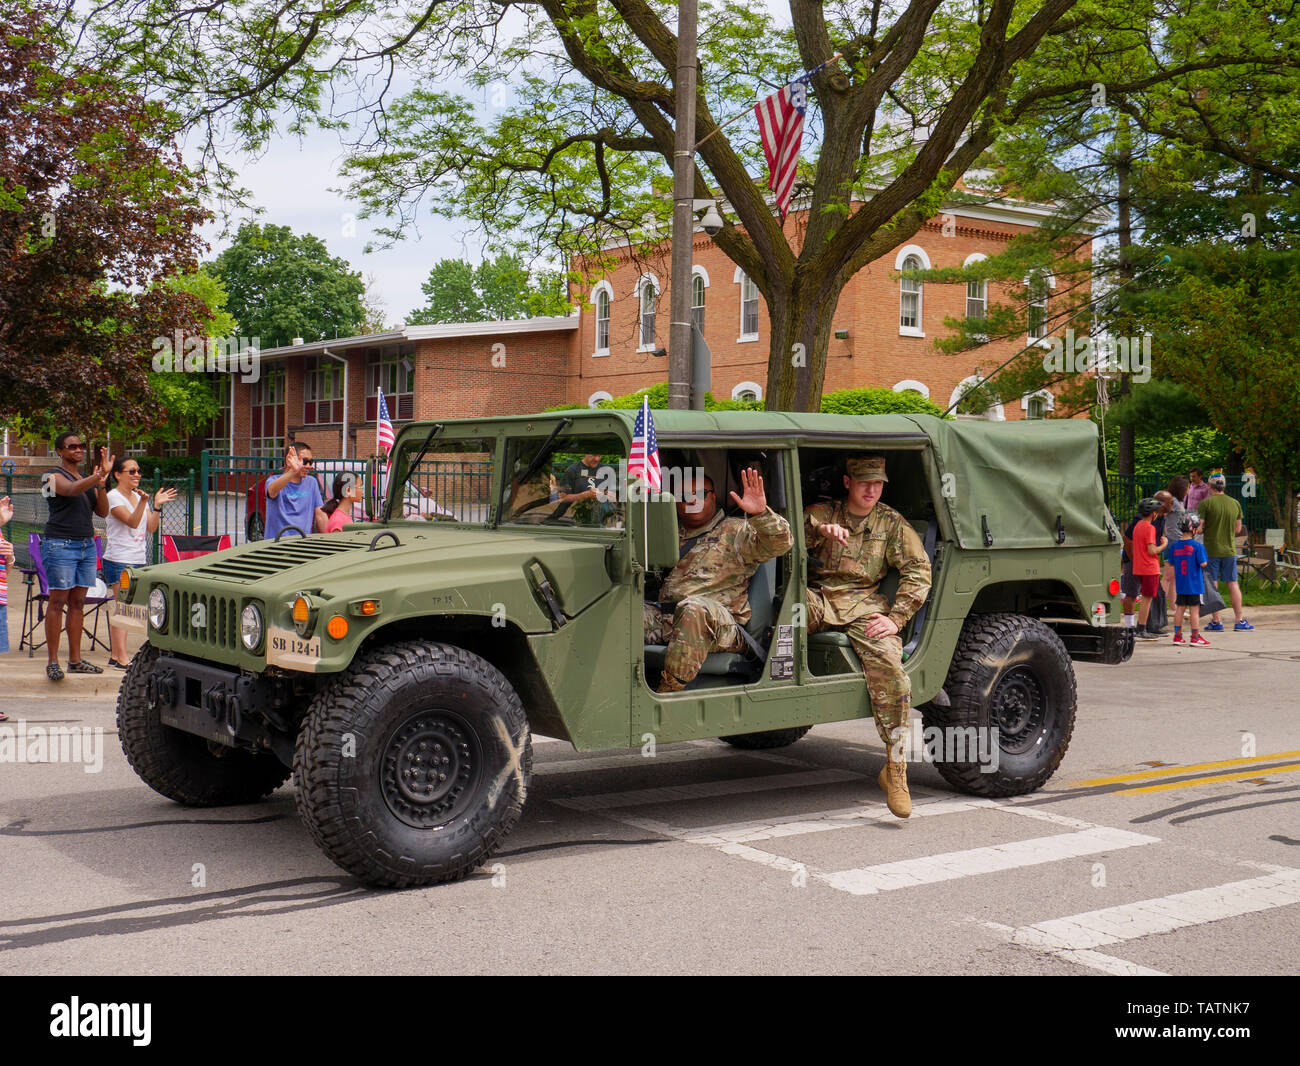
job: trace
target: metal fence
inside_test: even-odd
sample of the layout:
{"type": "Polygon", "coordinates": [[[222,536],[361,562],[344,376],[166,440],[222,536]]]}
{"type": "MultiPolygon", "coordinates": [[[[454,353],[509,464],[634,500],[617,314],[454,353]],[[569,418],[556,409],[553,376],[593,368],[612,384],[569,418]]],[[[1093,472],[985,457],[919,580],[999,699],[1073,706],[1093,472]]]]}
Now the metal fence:
{"type": "MultiPolygon", "coordinates": [[[[1277,523],[1265,484],[1247,475],[1227,475],[1225,493],[1238,500],[1242,507],[1244,528],[1251,534],[1253,540],[1261,540],[1266,529],[1275,528],[1277,523]]],[[[1120,524],[1125,524],[1136,515],[1136,503],[1143,498],[1153,496],[1155,492],[1166,488],[1173,475],[1148,474],[1126,475],[1110,471],[1107,476],[1110,510],[1120,524]]]]}
{"type": "MultiPolygon", "coordinates": [[[[15,516],[3,531],[4,537],[15,545],[15,568],[30,568],[29,537],[32,532],[42,535],[48,519],[48,506],[41,492],[41,480],[44,473],[19,473],[0,468],[0,495],[10,496],[15,516]]],[[[167,534],[186,534],[195,532],[195,474],[189,470],[185,477],[163,478],[160,468],[155,467],[150,477],[142,479],[140,489],[152,496],[165,487],[177,489],[177,499],[164,508],[158,530],[146,540],[146,562],[151,563],[162,560],[162,535],[167,534]]],[[[93,522],[96,535],[106,539],[105,519],[95,515],[93,522]]],[[[11,591],[16,582],[9,580],[11,591]]]]}

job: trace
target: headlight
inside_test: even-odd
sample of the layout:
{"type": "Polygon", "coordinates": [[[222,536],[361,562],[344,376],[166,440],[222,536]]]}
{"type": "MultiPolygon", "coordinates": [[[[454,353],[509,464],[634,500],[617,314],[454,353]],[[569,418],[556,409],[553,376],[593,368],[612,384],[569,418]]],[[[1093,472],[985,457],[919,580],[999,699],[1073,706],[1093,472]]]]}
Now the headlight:
{"type": "Polygon", "coordinates": [[[164,631],[167,620],[166,590],[161,587],[154,587],[149,594],[148,603],[148,617],[150,625],[158,631],[164,631]]]}
{"type": "Polygon", "coordinates": [[[250,603],[244,607],[240,617],[240,632],[241,640],[246,649],[251,652],[256,650],[260,646],[263,636],[263,620],[261,611],[256,605],[250,603]]]}

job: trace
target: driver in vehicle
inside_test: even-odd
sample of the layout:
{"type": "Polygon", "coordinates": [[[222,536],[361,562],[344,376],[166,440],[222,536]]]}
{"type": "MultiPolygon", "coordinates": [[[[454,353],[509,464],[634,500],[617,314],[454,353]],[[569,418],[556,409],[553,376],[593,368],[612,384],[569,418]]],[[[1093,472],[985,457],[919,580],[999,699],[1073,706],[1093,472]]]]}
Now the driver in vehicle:
{"type": "Polygon", "coordinates": [[[805,508],[805,537],[810,562],[815,558],[821,566],[810,566],[806,603],[809,634],[835,629],[846,633],[863,667],[877,729],[889,753],[889,761],[877,779],[893,815],[903,819],[911,814],[902,739],[909,720],[911,683],[903,668],[901,631],[924,602],[931,587],[931,566],[920,537],[900,513],[879,500],[888,478],[882,455],[849,457],[843,482],[849,494],[845,500],[815,503],[805,508]],[[892,606],[878,590],[890,566],[899,570],[900,578],[892,606]]]}
{"type": "Polygon", "coordinates": [[[760,564],[788,552],[793,545],[793,534],[787,520],[768,508],[761,473],[748,468],[741,471],[743,497],[732,492],[729,497],[748,517],[728,517],[718,505],[712,480],[706,476],[693,486],[685,488],[678,504],[680,560],[661,585],[660,602],[643,605],[645,643],[667,645],[658,693],[678,692],[696,677],[707,655],[715,651],[744,652],[747,646],[739,630],[749,619],[748,584],[760,564]]]}

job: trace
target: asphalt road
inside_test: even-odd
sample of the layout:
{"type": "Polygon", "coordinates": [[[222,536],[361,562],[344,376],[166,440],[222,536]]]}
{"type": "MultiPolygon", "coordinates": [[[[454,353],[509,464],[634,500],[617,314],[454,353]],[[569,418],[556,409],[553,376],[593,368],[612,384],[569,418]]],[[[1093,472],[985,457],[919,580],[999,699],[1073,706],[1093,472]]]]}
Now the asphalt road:
{"type": "Polygon", "coordinates": [[[187,811],[157,796],[132,775],[116,743],[112,700],[69,701],[26,696],[5,706],[17,720],[104,728],[102,770],[89,774],[81,764],[0,764],[0,974],[411,973],[598,973],[1293,974],[1300,938],[1300,736],[1295,717],[1300,680],[1300,628],[1293,622],[1218,636],[1209,650],[1143,645],[1123,668],[1078,664],[1081,711],[1063,768],[1043,792],[1011,802],[974,801],[951,791],[929,765],[912,768],[915,814],[903,824],[888,815],[874,781],[885,754],[869,722],[823,726],[780,753],[745,753],[713,741],[661,747],[653,759],[639,753],[578,755],[566,744],[538,739],[534,782],[524,819],[489,868],[456,885],[398,892],[367,889],[322,857],[298,821],[289,785],[258,806],[187,811]]]}

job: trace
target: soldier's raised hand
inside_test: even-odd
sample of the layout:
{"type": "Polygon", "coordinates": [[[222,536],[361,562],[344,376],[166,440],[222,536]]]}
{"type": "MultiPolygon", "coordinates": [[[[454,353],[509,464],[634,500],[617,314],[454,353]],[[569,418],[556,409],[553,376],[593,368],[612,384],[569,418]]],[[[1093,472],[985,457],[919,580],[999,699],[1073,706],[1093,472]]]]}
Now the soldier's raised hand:
{"type": "Polygon", "coordinates": [[[744,497],[738,496],[734,491],[729,494],[731,498],[741,510],[750,515],[762,514],[767,508],[762,476],[758,471],[748,468],[741,470],[742,487],[744,488],[744,497]]]}

